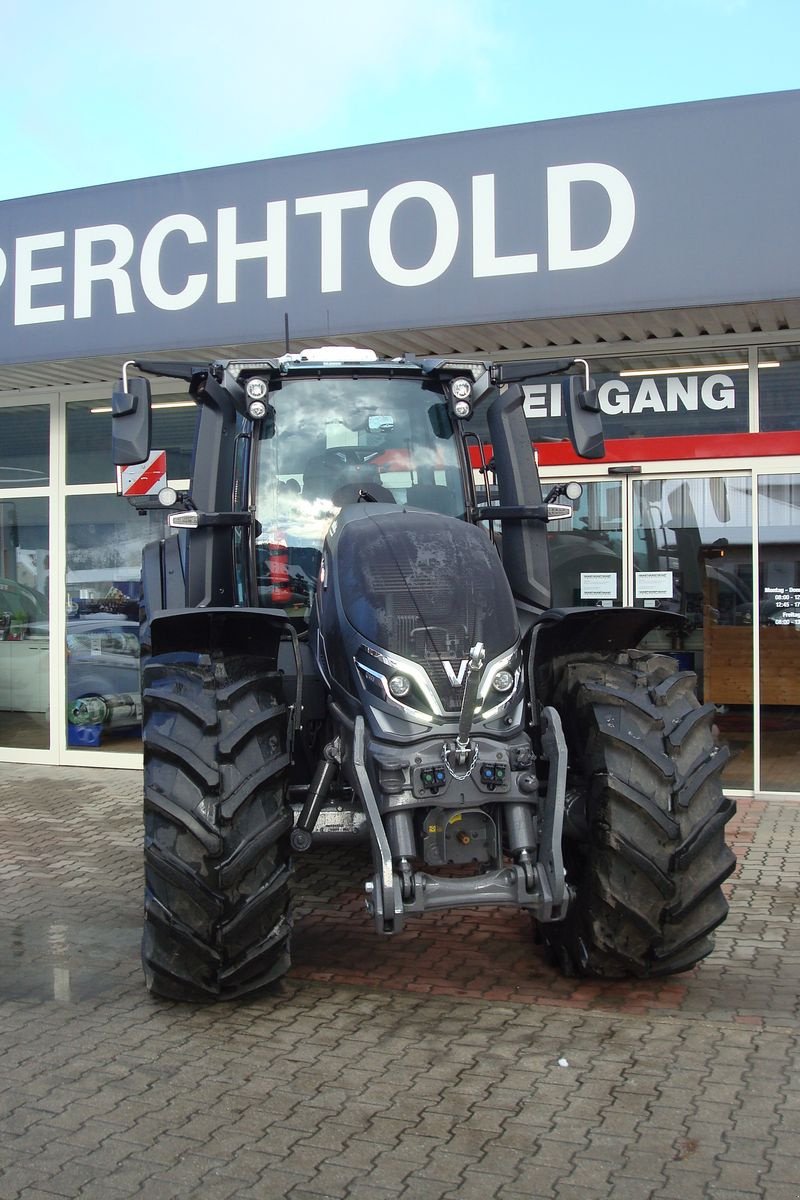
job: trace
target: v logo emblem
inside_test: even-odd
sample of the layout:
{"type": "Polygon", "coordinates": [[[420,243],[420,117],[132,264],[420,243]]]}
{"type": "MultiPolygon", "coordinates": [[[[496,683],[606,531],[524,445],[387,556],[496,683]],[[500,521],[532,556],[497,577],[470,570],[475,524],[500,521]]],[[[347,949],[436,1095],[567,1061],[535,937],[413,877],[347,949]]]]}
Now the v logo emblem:
{"type": "Polygon", "coordinates": [[[458,665],[457,673],[454,669],[453,666],[449,661],[443,661],[444,670],[448,680],[453,687],[460,687],[463,682],[468,666],[468,659],[462,659],[458,665]]]}

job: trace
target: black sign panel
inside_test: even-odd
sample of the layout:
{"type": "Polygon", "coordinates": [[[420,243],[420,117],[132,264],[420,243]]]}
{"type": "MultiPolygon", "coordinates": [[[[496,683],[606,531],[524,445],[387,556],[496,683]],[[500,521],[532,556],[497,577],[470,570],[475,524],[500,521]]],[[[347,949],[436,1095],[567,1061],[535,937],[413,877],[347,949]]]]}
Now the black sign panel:
{"type": "Polygon", "coordinates": [[[800,256],[786,249],[796,246],[800,163],[800,92],[786,92],[491,129],[180,174],[0,203],[0,362],[24,362],[102,353],[124,354],[208,343],[280,341],[287,311],[294,340],[358,330],[407,328],[800,296],[800,256]]]}

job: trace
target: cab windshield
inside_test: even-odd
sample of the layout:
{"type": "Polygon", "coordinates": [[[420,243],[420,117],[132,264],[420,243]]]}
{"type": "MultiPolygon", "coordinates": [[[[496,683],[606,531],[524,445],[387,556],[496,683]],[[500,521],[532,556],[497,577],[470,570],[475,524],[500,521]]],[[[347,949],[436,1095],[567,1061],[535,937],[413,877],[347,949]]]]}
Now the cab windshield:
{"type": "Polygon", "coordinates": [[[271,399],[276,415],[261,422],[254,481],[255,512],[261,528],[256,544],[259,604],[286,609],[290,615],[305,621],[312,601],[324,537],[332,519],[344,504],[359,502],[398,503],[463,518],[465,511],[465,498],[454,430],[441,393],[424,388],[418,379],[361,377],[287,380],[271,399]]]}

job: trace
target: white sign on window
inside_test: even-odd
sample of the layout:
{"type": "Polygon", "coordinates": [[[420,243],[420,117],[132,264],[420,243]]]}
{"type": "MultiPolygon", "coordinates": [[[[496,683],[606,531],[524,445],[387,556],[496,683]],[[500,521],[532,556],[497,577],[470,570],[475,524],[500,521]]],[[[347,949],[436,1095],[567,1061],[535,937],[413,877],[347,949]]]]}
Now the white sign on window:
{"type": "Polygon", "coordinates": [[[764,588],[762,602],[761,622],[777,625],[800,625],[800,587],[788,586],[768,586],[764,588]]]}
{"type": "Polygon", "coordinates": [[[613,600],[617,598],[617,574],[613,572],[580,572],[580,596],[582,600],[613,600]]]}
{"type": "Polygon", "coordinates": [[[673,599],[673,571],[668,571],[635,572],[635,599],[673,599]]]}

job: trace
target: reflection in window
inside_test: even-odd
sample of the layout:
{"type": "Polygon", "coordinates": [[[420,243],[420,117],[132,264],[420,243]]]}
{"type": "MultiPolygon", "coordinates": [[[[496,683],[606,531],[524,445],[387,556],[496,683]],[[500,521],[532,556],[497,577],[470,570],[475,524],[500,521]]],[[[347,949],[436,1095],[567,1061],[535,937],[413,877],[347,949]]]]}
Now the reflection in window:
{"type": "Polygon", "coordinates": [[[66,574],[67,608],[66,659],[67,690],[65,712],[68,746],[121,751],[140,750],[141,704],[139,677],[139,612],[141,552],[146,543],[163,536],[163,513],[154,512],[142,517],[123,499],[113,496],[68,497],[66,574]]]}
{"type": "Polygon", "coordinates": [[[684,669],[695,671],[702,699],[717,706],[716,723],[721,739],[728,743],[732,756],[723,776],[726,787],[751,787],[753,778],[753,680],[751,480],[744,476],[634,481],[634,604],[676,614],[682,621],[657,630],[645,640],[648,648],[673,655],[684,669]]]}
{"type": "Polygon", "coordinates": [[[552,607],[593,606],[618,606],[622,604],[621,482],[587,483],[580,498],[573,503],[573,515],[569,520],[552,523],[548,528],[548,541],[550,556],[552,607]]]}
{"type": "Polygon", "coordinates": [[[48,608],[49,584],[48,503],[46,498],[0,500],[0,744],[15,748],[47,749],[49,745],[49,631],[48,608]]]}
{"type": "Polygon", "coordinates": [[[770,347],[759,350],[758,382],[759,386],[759,426],[762,431],[795,430],[800,428],[800,345],[782,347],[770,347]]]}
{"type": "MultiPolygon", "coordinates": [[[[67,404],[67,484],[111,483],[114,479],[114,468],[112,464],[110,401],[80,401],[67,404]]],[[[153,398],[153,449],[166,450],[169,479],[189,479],[197,409],[194,403],[184,396],[163,396],[153,398]]]]}
{"type": "Polygon", "coordinates": [[[465,500],[453,429],[442,396],[421,386],[417,381],[376,377],[326,381],[325,408],[320,407],[318,383],[301,380],[285,383],[275,402],[274,422],[261,422],[256,475],[256,510],[262,530],[256,545],[259,602],[270,607],[278,605],[302,623],[310,610],[325,534],[335,514],[346,504],[358,502],[360,492],[374,502],[404,504],[458,517],[464,514],[465,500]]]}
{"type": "Polygon", "coordinates": [[[0,409],[0,488],[11,489],[46,486],[49,482],[49,444],[50,410],[48,405],[28,405],[0,409]]]}

